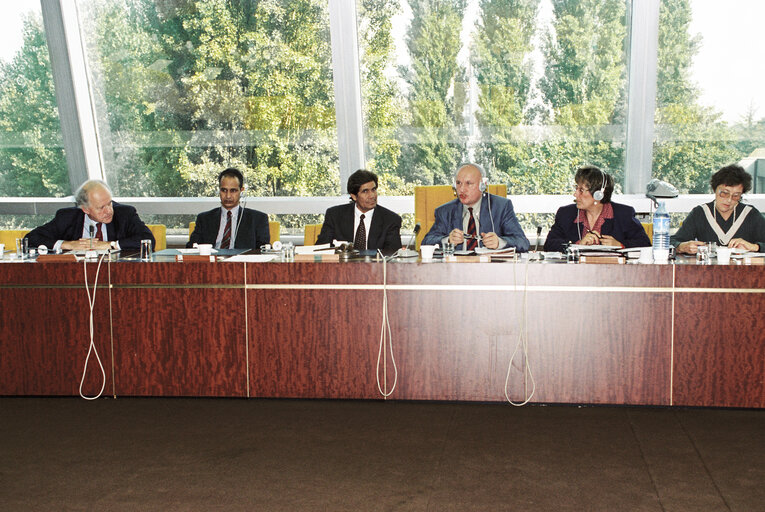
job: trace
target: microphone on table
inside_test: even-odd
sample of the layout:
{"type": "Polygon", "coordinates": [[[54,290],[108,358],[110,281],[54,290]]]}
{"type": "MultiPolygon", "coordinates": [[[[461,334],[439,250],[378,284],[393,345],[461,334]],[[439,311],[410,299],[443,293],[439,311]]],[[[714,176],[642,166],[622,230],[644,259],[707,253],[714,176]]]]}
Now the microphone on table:
{"type": "Polygon", "coordinates": [[[535,260],[539,260],[543,259],[543,255],[538,252],[538,249],[540,244],[541,238],[542,226],[538,224],[536,235],[536,241],[533,252],[529,254],[529,261],[535,260]]]}
{"type": "Polygon", "coordinates": [[[92,224],[89,226],[90,244],[90,248],[92,251],[93,247],[93,240],[95,237],[95,228],[92,224]]]}
{"type": "Polygon", "coordinates": [[[421,229],[421,225],[419,222],[415,225],[413,233],[409,242],[406,247],[397,251],[396,255],[397,257],[408,258],[415,257],[419,256],[418,252],[410,249],[410,247],[415,240],[417,235],[421,229]]]}

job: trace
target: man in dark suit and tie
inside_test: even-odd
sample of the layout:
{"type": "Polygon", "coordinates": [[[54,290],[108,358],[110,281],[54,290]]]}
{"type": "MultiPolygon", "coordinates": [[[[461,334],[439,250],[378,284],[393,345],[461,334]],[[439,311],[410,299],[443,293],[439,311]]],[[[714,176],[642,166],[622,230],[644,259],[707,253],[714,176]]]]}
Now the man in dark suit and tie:
{"type": "Polygon", "coordinates": [[[216,248],[229,249],[256,249],[263,245],[268,244],[270,240],[268,217],[265,213],[252,209],[239,206],[241,194],[244,190],[244,176],[237,168],[228,168],[221,172],[218,177],[221,207],[201,213],[197,216],[195,228],[186,247],[193,247],[193,243],[202,244],[213,244],[216,248]]]}
{"type": "Polygon", "coordinates": [[[57,211],[53,220],[32,230],[26,237],[31,248],[43,245],[52,250],[84,250],[95,249],[100,250],[112,248],[127,250],[139,250],[141,240],[151,239],[153,247],[155,243],[152,233],[139,217],[134,207],[112,201],[112,193],[107,184],[100,180],[89,180],[82,184],[75,194],[75,207],[64,208],[57,211]]]}
{"type": "Polygon", "coordinates": [[[385,253],[392,253],[402,247],[400,235],[401,217],[396,213],[377,204],[378,177],[372,172],[361,169],[353,173],[348,179],[347,190],[351,199],[350,203],[329,208],[326,212],[321,231],[318,237],[317,244],[331,243],[335,240],[353,242],[355,250],[380,250],[385,253]]]}

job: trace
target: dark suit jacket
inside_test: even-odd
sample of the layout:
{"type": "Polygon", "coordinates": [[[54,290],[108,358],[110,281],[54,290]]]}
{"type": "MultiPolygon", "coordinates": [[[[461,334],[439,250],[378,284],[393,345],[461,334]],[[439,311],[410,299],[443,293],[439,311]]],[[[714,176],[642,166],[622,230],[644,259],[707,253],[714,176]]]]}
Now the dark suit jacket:
{"type": "MultiPolygon", "coordinates": [[[[615,218],[605,220],[600,234],[612,236],[626,247],[642,247],[651,246],[651,242],[642,226],[635,216],[635,210],[630,206],[611,202],[615,218]]],[[[555,251],[562,252],[564,245],[570,242],[577,243],[585,233],[580,223],[578,228],[574,221],[578,215],[578,209],[574,203],[560,208],[556,213],[555,220],[546,240],[544,247],[544,251],[555,251]]]]}
{"type": "MultiPolygon", "coordinates": [[[[257,249],[261,246],[270,243],[270,233],[267,214],[250,208],[243,208],[240,205],[238,225],[234,247],[238,249],[257,249]]],[[[210,210],[199,214],[196,219],[196,226],[186,246],[190,248],[194,243],[201,244],[215,244],[220,226],[221,207],[210,210]]]]}
{"type": "MultiPolygon", "coordinates": [[[[401,248],[400,230],[402,221],[400,216],[394,212],[383,207],[378,204],[374,209],[367,241],[367,249],[372,250],[380,249],[388,254],[401,248]]],[[[326,211],[323,225],[316,244],[323,244],[330,243],[334,240],[353,242],[355,237],[354,226],[354,214],[355,202],[332,207],[326,211]]]]}
{"type": "MultiPolygon", "coordinates": [[[[68,207],[57,211],[53,220],[32,230],[26,237],[29,241],[30,247],[37,247],[43,244],[51,250],[58,240],[70,241],[82,238],[85,214],[79,207],[68,207]]],[[[114,215],[111,223],[107,224],[107,236],[109,241],[118,241],[121,249],[126,250],[138,250],[140,246],[140,240],[151,239],[153,247],[155,243],[152,233],[139,217],[135,208],[131,206],[113,202],[114,215]]]]}
{"type": "MultiPolygon", "coordinates": [[[[503,197],[485,193],[481,203],[481,210],[479,216],[480,228],[482,232],[494,232],[507,243],[508,247],[515,247],[518,252],[526,252],[529,248],[529,243],[515,215],[511,200],[503,197]],[[491,206],[491,214],[488,207],[491,206]]],[[[454,229],[463,229],[463,206],[459,199],[455,199],[438,207],[435,211],[435,221],[421,243],[427,245],[433,245],[440,244],[445,237],[454,229]]]]}

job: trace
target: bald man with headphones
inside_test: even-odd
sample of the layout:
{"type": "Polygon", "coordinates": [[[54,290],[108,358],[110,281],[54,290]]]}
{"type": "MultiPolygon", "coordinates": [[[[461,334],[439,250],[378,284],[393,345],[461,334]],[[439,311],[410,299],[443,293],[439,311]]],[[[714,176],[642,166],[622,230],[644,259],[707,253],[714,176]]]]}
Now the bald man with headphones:
{"type": "Polygon", "coordinates": [[[529,251],[529,243],[515,215],[512,203],[509,199],[487,193],[488,180],[485,172],[479,164],[468,163],[460,166],[456,172],[453,185],[457,198],[437,208],[435,212],[435,222],[423,240],[423,244],[442,244],[447,241],[466,250],[472,250],[478,247],[485,247],[489,249],[501,249],[510,246],[521,252],[529,251]]]}

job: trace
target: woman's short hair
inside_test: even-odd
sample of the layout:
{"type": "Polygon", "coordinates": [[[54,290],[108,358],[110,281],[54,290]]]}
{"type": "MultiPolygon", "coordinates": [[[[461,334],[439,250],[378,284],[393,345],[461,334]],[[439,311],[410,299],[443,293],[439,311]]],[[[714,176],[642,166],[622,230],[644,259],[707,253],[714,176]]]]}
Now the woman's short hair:
{"type": "Polygon", "coordinates": [[[710,180],[710,184],[714,193],[719,185],[732,186],[743,185],[743,193],[747,192],[751,189],[752,181],[752,176],[748,173],[739,165],[734,164],[723,167],[713,174],[710,180]]]}
{"type": "Polygon", "coordinates": [[[592,194],[604,187],[604,179],[605,181],[605,187],[603,191],[603,198],[600,202],[604,204],[609,203],[614,189],[614,182],[611,176],[595,166],[583,166],[577,170],[575,177],[575,182],[580,185],[584,183],[592,194]]]}

